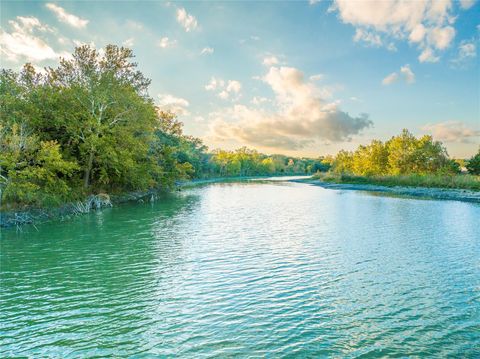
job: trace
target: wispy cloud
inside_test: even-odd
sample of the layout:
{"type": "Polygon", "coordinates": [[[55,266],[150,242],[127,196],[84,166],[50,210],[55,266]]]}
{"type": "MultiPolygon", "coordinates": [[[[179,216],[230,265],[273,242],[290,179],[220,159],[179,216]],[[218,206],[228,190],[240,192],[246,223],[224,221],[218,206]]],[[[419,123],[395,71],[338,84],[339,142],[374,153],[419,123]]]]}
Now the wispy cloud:
{"type": "Polygon", "coordinates": [[[322,74],[315,74],[311,76],[308,78],[312,81],[319,81],[323,79],[324,77],[324,75],[322,74]]]}
{"type": "Polygon", "coordinates": [[[55,14],[58,20],[71,26],[77,28],[84,28],[88,24],[89,20],[83,19],[73,14],[68,13],[65,9],[55,4],[51,3],[47,3],[45,6],[55,14]]]}
{"type": "Polygon", "coordinates": [[[268,56],[264,58],[262,63],[264,64],[262,65],[270,66],[279,64],[279,59],[275,56],[268,56]]]}
{"type": "Polygon", "coordinates": [[[167,48],[175,46],[177,43],[177,41],[175,40],[173,40],[168,37],[162,37],[158,42],[157,44],[159,47],[164,49],[167,48]]]}
{"type": "Polygon", "coordinates": [[[431,133],[433,137],[437,140],[448,142],[460,142],[467,143],[472,142],[473,139],[480,137],[480,130],[476,130],[472,128],[468,127],[463,123],[458,121],[449,121],[441,123],[429,124],[424,125],[421,129],[426,132],[431,133]]]}
{"type": "Polygon", "coordinates": [[[131,48],[134,44],[134,38],[129,38],[124,41],[123,41],[122,45],[126,47],[131,48]]]}
{"type": "Polygon", "coordinates": [[[207,85],[204,86],[207,91],[217,91],[217,96],[224,100],[230,99],[235,101],[239,98],[242,85],[239,81],[235,80],[230,80],[226,81],[220,78],[212,77],[207,85]]]}
{"type": "Polygon", "coordinates": [[[388,75],[382,80],[382,84],[385,85],[389,85],[396,82],[397,80],[402,79],[408,84],[413,84],[415,81],[415,75],[408,64],[401,67],[399,73],[395,72],[392,73],[388,75]]]}
{"type": "Polygon", "coordinates": [[[458,47],[456,56],[451,60],[451,63],[458,66],[466,65],[472,59],[476,58],[477,54],[477,49],[476,44],[474,40],[464,40],[460,42],[458,47]]]}
{"type": "Polygon", "coordinates": [[[178,8],[176,12],[176,16],[178,23],[182,25],[187,33],[188,32],[189,32],[196,29],[198,25],[197,19],[192,15],[187,13],[186,9],[184,8],[178,8]]]}
{"type": "Polygon", "coordinates": [[[206,47],[201,50],[201,55],[210,55],[214,53],[214,48],[210,47],[206,47]]]}

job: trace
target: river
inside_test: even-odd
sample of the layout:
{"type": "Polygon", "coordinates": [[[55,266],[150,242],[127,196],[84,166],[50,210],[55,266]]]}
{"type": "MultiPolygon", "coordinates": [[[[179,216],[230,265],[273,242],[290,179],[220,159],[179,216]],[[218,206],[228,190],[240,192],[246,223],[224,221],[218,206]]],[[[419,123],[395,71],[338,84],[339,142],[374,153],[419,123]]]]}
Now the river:
{"type": "Polygon", "coordinates": [[[127,204],[68,220],[15,230],[4,230],[1,237],[0,357],[26,356],[34,358],[103,357],[164,357],[195,358],[218,357],[383,357],[387,356],[480,357],[480,204],[392,197],[364,192],[331,190],[305,184],[277,180],[211,184],[189,188],[154,203],[127,204]]]}

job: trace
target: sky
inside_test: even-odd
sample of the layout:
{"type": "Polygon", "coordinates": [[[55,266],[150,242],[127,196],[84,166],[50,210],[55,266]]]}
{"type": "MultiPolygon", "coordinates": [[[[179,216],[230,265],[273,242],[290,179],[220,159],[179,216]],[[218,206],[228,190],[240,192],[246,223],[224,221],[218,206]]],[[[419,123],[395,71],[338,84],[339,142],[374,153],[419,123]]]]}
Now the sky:
{"type": "Polygon", "coordinates": [[[0,37],[1,67],[19,70],[24,63],[30,62],[38,69],[58,63],[59,57],[68,57],[76,46],[87,43],[100,49],[107,44],[123,45],[133,49],[140,70],[152,80],[150,95],[161,108],[175,112],[184,124],[184,133],[200,137],[211,148],[234,149],[245,145],[263,152],[302,156],[333,155],[341,149],[351,150],[374,139],[386,140],[407,128],[416,135],[430,134],[445,144],[451,157],[466,158],[474,154],[480,146],[480,71],[478,50],[480,35],[480,1],[419,0],[363,1],[219,1],[212,2],[100,1],[30,2],[2,0],[0,37]]]}

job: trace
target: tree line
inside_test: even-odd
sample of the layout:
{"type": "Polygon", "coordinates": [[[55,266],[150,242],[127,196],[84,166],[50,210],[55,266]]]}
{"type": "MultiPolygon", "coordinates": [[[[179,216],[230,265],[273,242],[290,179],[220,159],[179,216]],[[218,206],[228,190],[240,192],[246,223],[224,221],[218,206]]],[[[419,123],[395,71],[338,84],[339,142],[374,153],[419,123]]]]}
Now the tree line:
{"type": "MultiPolygon", "coordinates": [[[[359,176],[390,176],[413,175],[453,175],[461,172],[460,162],[450,158],[446,149],[441,142],[433,140],[432,136],[427,135],[417,138],[405,128],[400,135],[394,136],[385,142],[374,140],[368,145],[361,145],[354,151],[340,151],[331,161],[331,171],[338,174],[347,174],[359,176]]],[[[465,163],[469,174],[480,175],[480,147],[478,153],[465,163]]]]}
{"type": "Polygon", "coordinates": [[[76,48],[70,59],[62,58],[56,68],[46,68],[44,72],[37,72],[31,64],[26,64],[19,73],[2,68],[0,75],[0,195],[4,208],[21,205],[46,206],[84,198],[88,194],[104,192],[113,193],[154,188],[170,190],[179,179],[223,176],[242,176],[311,173],[330,168],[323,159],[294,158],[280,155],[269,156],[244,147],[234,151],[219,150],[210,152],[200,139],[183,134],[181,123],[174,114],[162,111],[148,94],[149,80],[138,70],[131,49],[111,45],[106,46],[102,53],[86,45],[76,48]]]}

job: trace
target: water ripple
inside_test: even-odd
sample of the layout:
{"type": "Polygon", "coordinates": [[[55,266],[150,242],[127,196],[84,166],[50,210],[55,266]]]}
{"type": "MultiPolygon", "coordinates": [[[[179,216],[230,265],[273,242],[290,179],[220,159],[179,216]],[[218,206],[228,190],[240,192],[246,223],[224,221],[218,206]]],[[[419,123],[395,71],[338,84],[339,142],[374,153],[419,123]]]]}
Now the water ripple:
{"type": "Polygon", "coordinates": [[[1,288],[0,315],[1,357],[154,357],[210,358],[315,357],[367,358],[394,357],[480,357],[480,236],[478,229],[480,206],[468,203],[380,197],[363,193],[334,191],[300,184],[256,182],[239,184],[220,184],[191,189],[153,204],[128,205],[77,218],[69,222],[45,224],[34,230],[4,232],[0,241],[1,288]]]}

